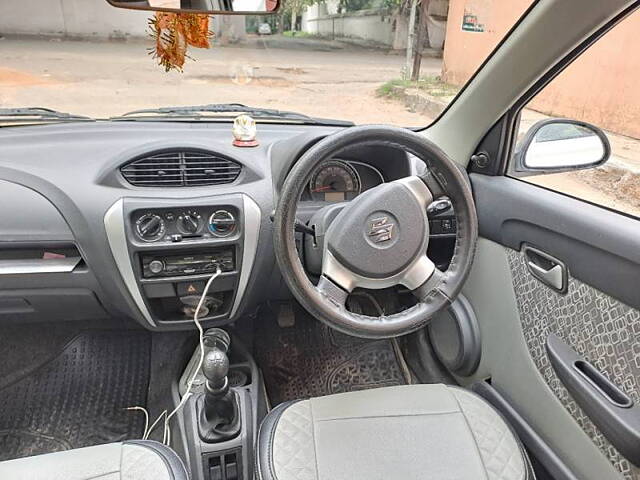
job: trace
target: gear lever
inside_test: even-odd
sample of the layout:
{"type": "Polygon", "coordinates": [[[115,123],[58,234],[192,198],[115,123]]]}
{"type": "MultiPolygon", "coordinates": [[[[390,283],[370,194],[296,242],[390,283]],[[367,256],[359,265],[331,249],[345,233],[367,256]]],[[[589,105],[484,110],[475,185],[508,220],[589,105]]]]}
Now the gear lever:
{"type": "Polygon", "coordinates": [[[204,337],[205,355],[202,367],[203,373],[206,378],[204,395],[198,401],[199,412],[198,417],[199,434],[202,440],[208,443],[217,443],[231,439],[239,435],[241,426],[238,397],[235,391],[230,390],[228,381],[229,359],[227,354],[230,344],[230,337],[224,330],[213,328],[206,331],[204,337]]]}

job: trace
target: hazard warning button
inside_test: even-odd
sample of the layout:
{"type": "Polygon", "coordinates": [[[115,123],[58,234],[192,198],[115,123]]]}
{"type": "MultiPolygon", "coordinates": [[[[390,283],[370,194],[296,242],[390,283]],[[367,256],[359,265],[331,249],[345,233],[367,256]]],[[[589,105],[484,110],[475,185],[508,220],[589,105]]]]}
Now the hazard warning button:
{"type": "Polygon", "coordinates": [[[196,281],[194,282],[181,282],[176,284],[177,293],[180,297],[184,296],[197,295],[201,295],[203,292],[205,286],[205,282],[196,281]]]}

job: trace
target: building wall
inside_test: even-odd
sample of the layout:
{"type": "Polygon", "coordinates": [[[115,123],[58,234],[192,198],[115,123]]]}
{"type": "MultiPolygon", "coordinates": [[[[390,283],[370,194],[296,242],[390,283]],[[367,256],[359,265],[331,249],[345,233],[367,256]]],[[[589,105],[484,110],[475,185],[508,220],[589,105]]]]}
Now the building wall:
{"type": "Polygon", "coordinates": [[[335,34],[335,37],[350,37],[391,46],[394,40],[393,19],[386,11],[370,10],[331,15],[324,12],[321,6],[315,5],[306,9],[302,16],[302,30],[308,33],[331,37],[335,34]]]}
{"type": "Polygon", "coordinates": [[[119,9],[111,6],[104,0],[10,0],[0,2],[0,33],[9,34],[59,35],[75,37],[116,38],[130,36],[138,37],[146,35],[147,19],[151,13],[119,9]]]}
{"type": "MultiPolygon", "coordinates": [[[[0,0],[0,34],[59,36],[75,38],[115,39],[148,37],[148,20],[154,12],[129,10],[112,7],[106,0],[0,0]]],[[[210,28],[215,32],[217,40],[222,43],[232,43],[240,40],[246,36],[244,16],[213,16],[210,28]]]]}
{"type": "MultiPolygon", "coordinates": [[[[640,12],[635,12],[601,39],[569,67],[535,98],[530,107],[545,114],[579,119],[587,121],[613,132],[640,138],[640,88],[636,87],[640,79],[640,56],[637,52],[639,46],[638,37],[640,30],[640,12]]],[[[465,83],[531,3],[531,0],[451,0],[450,5],[443,65],[443,80],[459,86],[465,83]],[[463,31],[462,26],[465,11],[476,15],[479,22],[484,24],[484,32],[463,31]]]]}

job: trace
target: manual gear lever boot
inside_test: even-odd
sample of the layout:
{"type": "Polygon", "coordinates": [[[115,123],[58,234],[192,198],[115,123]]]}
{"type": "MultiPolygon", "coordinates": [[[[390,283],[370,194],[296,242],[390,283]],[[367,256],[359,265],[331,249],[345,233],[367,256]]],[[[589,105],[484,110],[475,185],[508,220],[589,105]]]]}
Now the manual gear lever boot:
{"type": "Polygon", "coordinates": [[[227,354],[230,343],[230,336],[223,330],[214,328],[207,331],[204,338],[205,354],[202,370],[206,378],[204,395],[197,400],[198,411],[198,423],[200,439],[208,443],[216,443],[232,439],[239,435],[241,427],[239,404],[237,393],[229,388],[228,374],[229,368],[229,360],[227,354]]]}

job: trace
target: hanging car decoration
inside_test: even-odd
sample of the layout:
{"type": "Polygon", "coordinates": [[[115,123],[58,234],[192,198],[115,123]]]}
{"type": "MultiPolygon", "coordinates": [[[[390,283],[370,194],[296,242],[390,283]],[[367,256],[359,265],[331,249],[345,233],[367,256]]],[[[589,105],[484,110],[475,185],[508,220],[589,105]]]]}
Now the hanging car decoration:
{"type": "Polygon", "coordinates": [[[155,47],[150,49],[150,53],[154,59],[158,59],[158,64],[164,67],[165,71],[175,70],[182,71],[186,58],[190,58],[187,53],[189,46],[207,49],[211,47],[210,40],[213,35],[209,28],[209,15],[204,14],[182,13],[156,12],[154,17],[149,20],[151,35],[155,40],[155,47]]]}

